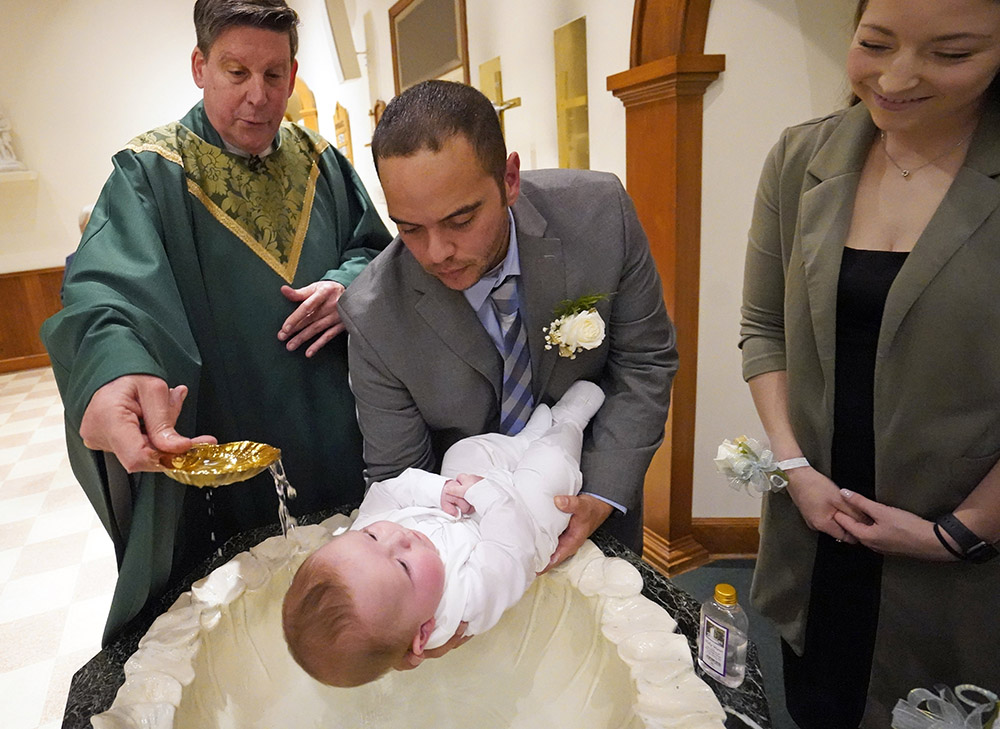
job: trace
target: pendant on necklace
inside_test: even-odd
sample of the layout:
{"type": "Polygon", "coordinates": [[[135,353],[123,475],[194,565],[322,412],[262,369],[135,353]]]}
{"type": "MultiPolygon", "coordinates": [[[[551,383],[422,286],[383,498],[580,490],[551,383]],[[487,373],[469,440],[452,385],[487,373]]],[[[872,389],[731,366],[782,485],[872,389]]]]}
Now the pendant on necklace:
{"type": "Polygon", "coordinates": [[[906,169],[901,169],[901,174],[903,178],[908,178],[910,174],[910,170],[906,169]]]}

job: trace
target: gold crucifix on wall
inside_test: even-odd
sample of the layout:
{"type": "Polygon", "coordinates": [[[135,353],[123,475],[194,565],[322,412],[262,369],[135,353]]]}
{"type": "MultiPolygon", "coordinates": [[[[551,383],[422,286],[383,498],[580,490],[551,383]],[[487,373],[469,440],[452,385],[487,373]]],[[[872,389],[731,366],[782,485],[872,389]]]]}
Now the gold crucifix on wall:
{"type": "Polygon", "coordinates": [[[502,78],[500,57],[498,56],[479,65],[480,90],[493,104],[498,114],[502,132],[504,132],[504,112],[521,105],[521,98],[517,97],[507,100],[503,99],[502,78]]]}

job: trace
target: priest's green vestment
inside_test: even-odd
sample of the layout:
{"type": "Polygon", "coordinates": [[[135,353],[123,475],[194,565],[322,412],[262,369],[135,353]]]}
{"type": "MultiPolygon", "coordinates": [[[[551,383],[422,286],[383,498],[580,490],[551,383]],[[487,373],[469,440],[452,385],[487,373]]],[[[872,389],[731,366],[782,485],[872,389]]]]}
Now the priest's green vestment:
{"type": "Polygon", "coordinates": [[[182,119],[136,138],[113,158],[114,169],[101,194],[79,248],[68,269],[63,294],[64,309],[45,323],[42,330],[65,406],[68,446],[73,470],[115,542],[120,574],[104,636],[107,642],[152,599],[237,532],[278,520],[275,489],[268,472],[241,484],[206,491],[179,484],[158,473],[133,474],[125,480],[131,503],[130,524],[121,518],[121,491],[111,492],[105,455],[88,450],[79,436],[81,418],[95,390],[121,375],[148,374],[191,388],[176,427],[183,435],[213,434],[219,441],[254,440],[280,447],[286,472],[298,495],[290,510],[301,514],[358,500],[363,496],[362,445],[347,377],[346,334],[338,336],[311,358],[287,350],[275,335],[294,307],[278,290],[285,283],[297,288],[322,279],[348,284],[391,239],[350,163],[322,138],[293,124],[283,124],[271,152],[260,163],[227,151],[199,103],[182,119]]]}

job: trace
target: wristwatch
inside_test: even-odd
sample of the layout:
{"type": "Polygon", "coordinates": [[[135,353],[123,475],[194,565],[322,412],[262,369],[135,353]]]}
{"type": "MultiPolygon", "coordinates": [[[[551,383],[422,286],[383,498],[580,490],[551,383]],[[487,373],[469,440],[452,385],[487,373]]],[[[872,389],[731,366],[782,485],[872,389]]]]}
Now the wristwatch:
{"type": "MultiPolygon", "coordinates": [[[[936,526],[946,532],[958,546],[961,551],[961,559],[977,563],[981,563],[991,560],[1000,554],[995,546],[986,542],[969,529],[951,512],[940,517],[936,521],[936,526]]],[[[938,535],[942,542],[947,547],[947,543],[938,535]]]]}

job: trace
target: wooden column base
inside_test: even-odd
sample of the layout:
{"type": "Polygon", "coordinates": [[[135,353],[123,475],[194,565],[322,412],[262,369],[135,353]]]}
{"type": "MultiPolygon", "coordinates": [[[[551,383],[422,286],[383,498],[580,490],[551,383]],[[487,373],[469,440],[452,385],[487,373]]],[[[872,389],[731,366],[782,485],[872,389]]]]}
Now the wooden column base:
{"type": "Polygon", "coordinates": [[[658,571],[668,577],[677,575],[696,568],[710,562],[710,553],[690,535],[685,535],[673,540],[666,540],[654,531],[648,528],[644,528],[643,553],[643,559],[658,571]]]}

